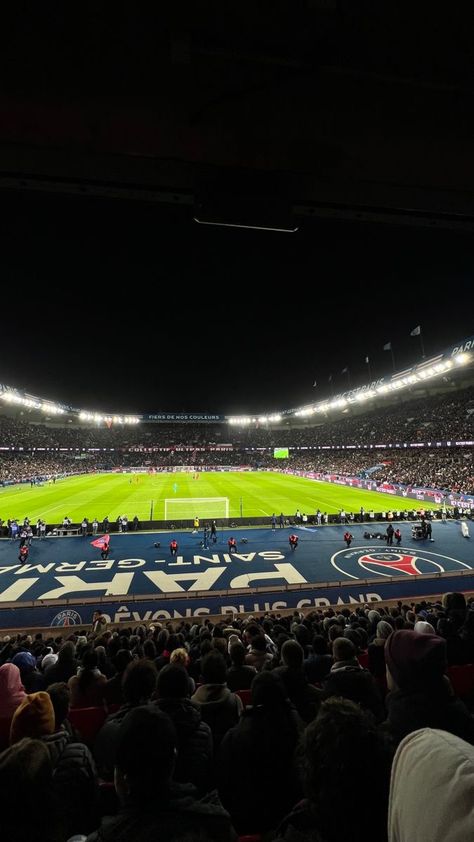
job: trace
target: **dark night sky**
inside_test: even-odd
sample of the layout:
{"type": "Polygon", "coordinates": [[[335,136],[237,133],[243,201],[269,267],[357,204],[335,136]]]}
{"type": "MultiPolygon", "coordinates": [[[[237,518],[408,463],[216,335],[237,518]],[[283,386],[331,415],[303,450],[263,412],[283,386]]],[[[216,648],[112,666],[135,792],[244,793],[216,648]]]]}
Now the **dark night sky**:
{"type": "Polygon", "coordinates": [[[127,412],[162,411],[258,412],[294,406],[328,395],[328,375],[333,372],[336,389],[348,383],[340,369],[349,364],[354,384],[366,380],[365,354],[370,356],[374,376],[391,371],[390,354],[382,351],[383,343],[392,341],[399,368],[419,357],[419,341],[408,334],[415,325],[422,324],[427,353],[435,352],[473,332],[472,288],[474,265],[471,234],[313,220],[295,235],[204,227],[164,213],[162,207],[117,201],[59,198],[42,195],[29,197],[14,193],[2,196],[2,309],[0,381],[45,397],[92,409],[127,412]]]}

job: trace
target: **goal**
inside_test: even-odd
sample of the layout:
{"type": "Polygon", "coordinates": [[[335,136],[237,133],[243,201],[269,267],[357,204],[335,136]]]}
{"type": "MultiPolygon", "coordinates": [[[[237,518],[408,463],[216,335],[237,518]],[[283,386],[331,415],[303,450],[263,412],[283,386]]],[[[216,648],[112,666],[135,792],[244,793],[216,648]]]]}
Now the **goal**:
{"type": "Polygon", "coordinates": [[[197,516],[201,519],[225,518],[229,518],[229,498],[225,497],[203,498],[192,497],[194,498],[169,498],[164,500],[164,520],[181,520],[192,519],[197,516]]]}

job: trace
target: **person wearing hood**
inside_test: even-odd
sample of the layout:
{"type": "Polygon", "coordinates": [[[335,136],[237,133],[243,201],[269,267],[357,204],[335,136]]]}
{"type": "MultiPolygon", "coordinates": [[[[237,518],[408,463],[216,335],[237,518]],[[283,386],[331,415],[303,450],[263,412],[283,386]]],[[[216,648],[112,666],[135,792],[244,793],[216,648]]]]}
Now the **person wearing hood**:
{"type": "Polygon", "coordinates": [[[12,663],[7,663],[0,666],[0,719],[6,718],[11,719],[16,709],[26,696],[26,692],[21,680],[21,675],[18,666],[12,663]]]}
{"type": "Polygon", "coordinates": [[[156,706],[170,717],[176,730],[178,751],[172,780],[184,783],[192,783],[200,792],[204,793],[211,788],[211,776],[213,753],[213,741],[210,727],[202,721],[200,708],[188,698],[189,678],[184,668],[176,665],[168,665],[161,670],[158,675],[156,706]]]}
{"type": "Polygon", "coordinates": [[[177,754],[178,739],[171,719],[153,704],[130,711],[123,723],[117,743],[114,776],[115,787],[121,804],[120,810],[116,816],[104,818],[99,829],[87,837],[87,842],[148,842],[152,840],[165,840],[175,842],[185,839],[189,842],[234,842],[236,835],[231,823],[230,816],[222,806],[215,792],[207,794],[205,798],[199,799],[194,787],[189,784],[180,784],[173,781],[173,772],[177,754]]]}
{"type": "Polygon", "coordinates": [[[450,683],[445,674],[447,664],[446,641],[439,636],[430,634],[423,634],[410,630],[399,630],[390,635],[385,646],[385,655],[387,670],[387,685],[390,692],[386,699],[387,719],[384,724],[397,744],[410,732],[426,727],[442,729],[456,735],[474,745],[474,720],[461,700],[455,696],[450,683]]]}
{"type": "Polygon", "coordinates": [[[403,739],[398,747],[392,767],[389,800],[388,823],[388,842],[460,842],[471,839],[474,823],[474,748],[463,740],[443,730],[425,728],[413,732],[403,739]]]}
{"type": "Polygon", "coordinates": [[[323,694],[325,699],[336,696],[351,700],[361,705],[363,709],[371,711],[378,722],[384,721],[384,709],[380,690],[374,678],[367,669],[362,668],[356,656],[356,648],[351,640],[339,637],[334,640],[333,651],[334,662],[329,675],[323,684],[323,694]]]}
{"type": "Polygon", "coordinates": [[[43,689],[44,685],[44,677],[37,668],[36,663],[36,659],[32,653],[28,651],[19,651],[12,659],[12,663],[18,667],[20,671],[22,682],[27,693],[32,693],[43,689]]]}

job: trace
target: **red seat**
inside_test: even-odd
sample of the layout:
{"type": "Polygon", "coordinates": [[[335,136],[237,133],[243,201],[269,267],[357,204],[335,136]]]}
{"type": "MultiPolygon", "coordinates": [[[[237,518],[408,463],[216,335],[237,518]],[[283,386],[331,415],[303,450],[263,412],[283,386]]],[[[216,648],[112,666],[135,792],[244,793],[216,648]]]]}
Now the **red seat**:
{"type": "MultiPolygon", "coordinates": [[[[244,708],[250,705],[251,703],[251,690],[249,689],[245,689],[247,690],[242,690],[236,691],[236,696],[237,694],[240,698],[244,707],[244,708]]],[[[248,839],[254,838],[252,837],[248,837],[248,839]]]]}
{"type": "Polygon", "coordinates": [[[369,669],[369,660],[368,651],[360,653],[357,657],[357,658],[361,667],[365,669],[369,669]]]}
{"type": "Polygon", "coordinates": [[[238,837],[237,842],[261,842],[262,838],[260,834],[253,834],[251,835],[243,835],[238,837]]]}
{"type": "Polygon", "coordinates": [[[109,715],[115,713],[120,709],[121,705],[121,704],[118,703],[115,703],[107,705],[107,714],[109,715]]]}
{"type": "Polygon", "coordinates": [[[464,701],[473,701],[474,697],[474,664],[468,664],[466,665],[460,665],[450,666],[447,671],[448,678],[449,678],[455,693],[458,697],[464,701]]]}
{"type": "Polygon", "coordinates": [[[68,717],[72,725],[77,731],[82,741],[90,747],[93,743],[96,735],[104,723],[107,714],[103,707],[89,707],[85,708],[71,708],[68,717]]]}

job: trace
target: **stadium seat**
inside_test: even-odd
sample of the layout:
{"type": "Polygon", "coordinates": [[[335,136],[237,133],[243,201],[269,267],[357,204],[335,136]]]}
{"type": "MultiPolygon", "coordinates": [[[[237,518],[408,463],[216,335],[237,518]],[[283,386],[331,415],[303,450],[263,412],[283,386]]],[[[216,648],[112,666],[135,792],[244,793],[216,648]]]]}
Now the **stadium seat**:
{"type": "Polygon", "coordinates": [[[113,714],[117,712],[120,708],[122,704],[116,703],[111,704],[107,705],[107,715],[113,714]]]}
{"type": "Polygon", "coordinates": [[[85,708],[71,708],[69,712],[69,720],[78,733],[82,741],[89,746],[92,746],[96,735],[104,723],[107,713],[103,707],[89,707],[85,708]]]}
{"type": "Polygon", "coordinates": [[[460,665],[450,666],[447,671],[447,675],[452,685],[454,691],[457,696],[465,702],[474,702],[474,664],[468,664],[466,665],[460,665]]]}
{"type": "Polygon", "coordinates": [[[237,842],[261,842],[262,838],[263,837],[259,834],[253,834],[249,835],[243,835],[238,837],[237,842]]]}
{"type": "Polygon", "coordinates": [[[368,652],[361,652],[357,657],[358,660],[361,667],[365,669],[369,669],[369,659],[368,652]]]}
{"type": "Polygon", "coordinates": [[[246,690],[242,690],[236,691],[236,696],[237,694],[240,698],[244,707],[244,708],[250,705],[251,703],[251,690],[249,689],[244,689],[246,690]]]}

